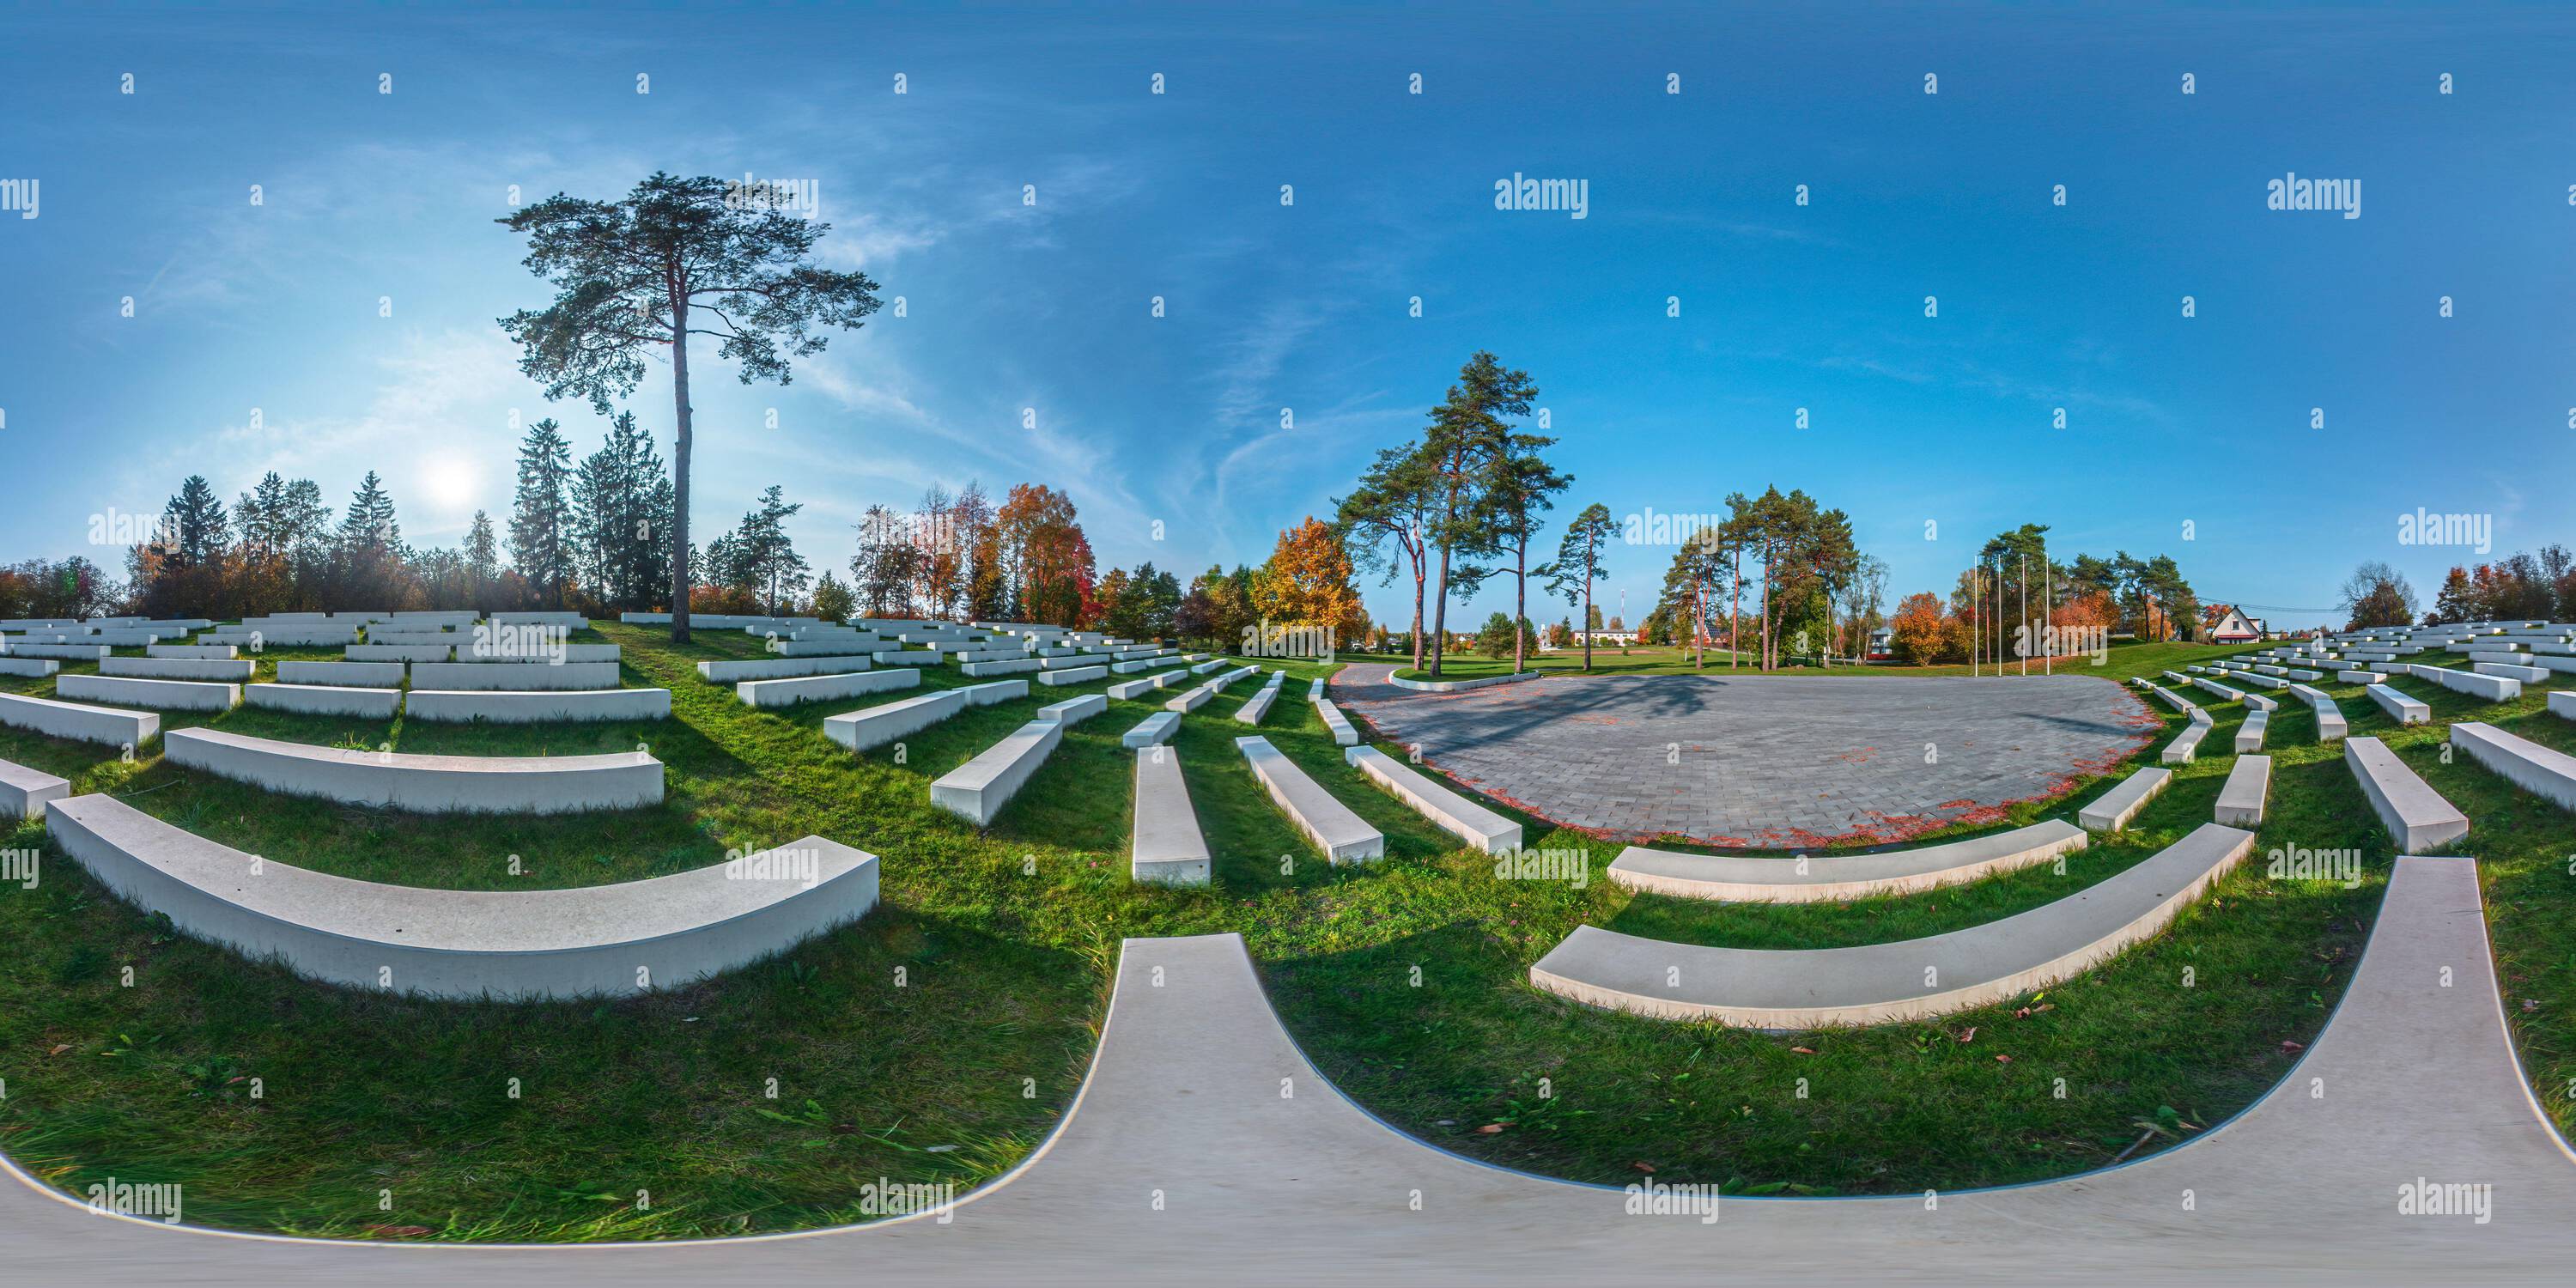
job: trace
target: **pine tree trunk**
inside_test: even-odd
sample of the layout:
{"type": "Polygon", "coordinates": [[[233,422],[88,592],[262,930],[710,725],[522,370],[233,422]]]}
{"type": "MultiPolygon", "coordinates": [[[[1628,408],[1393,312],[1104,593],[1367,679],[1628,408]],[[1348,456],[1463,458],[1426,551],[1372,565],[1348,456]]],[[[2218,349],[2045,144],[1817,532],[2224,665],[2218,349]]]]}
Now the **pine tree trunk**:
{"type": "Polygon", "coordinates": [[[1440,593],[1435,607],[1432,631],[1431,660],[1429,675],[1436,678],[1440,675],[1445,642],[1446,585],[1449,574],[1450,550],[1444,542],[1440,551],[1438,588],[1440,593]]]}
{"type": "Polygon", "coordinates": [[[672,547],[672,642],[684,644],[690,642],[690,587],[689,544],[690,476],[693,438],[686,352],[687,333],[686,300],[674,284],[672,293],[674,326],[672,348],[676,430],[673,460],[674,492],[672,547]]]}
{"type": "Polygon", "coordinates": [[[1524,660],[1524,641],[1521,626],[1525,616],[1526,570],[1526,539],[1516,552],[1516,594],[1513,630],[1515,637],[1513,674],[1522,672],[1524,660]]]}
{"type": "Polygon", "coordinates": [[[1424,616],[1424,589],[1426,562],[1423,551],[1418,546],[1410,552],[1414,575],[1415,595],[1411,634],[1411,645],[1414,669],[1418,672],[1422,669],[1425,643],[1423,638],[1424,616]]]}
{"type": "Polygon", "coordinates": [[[1588,674],[1592,671],[1593,663],[1592,651],[1593,643],[1591,583],[1592,583],[1593,566],[1587,563],[1584,602],[1584,615],[1586,623],[1584,630],[1584,671],[1588,674]]]}

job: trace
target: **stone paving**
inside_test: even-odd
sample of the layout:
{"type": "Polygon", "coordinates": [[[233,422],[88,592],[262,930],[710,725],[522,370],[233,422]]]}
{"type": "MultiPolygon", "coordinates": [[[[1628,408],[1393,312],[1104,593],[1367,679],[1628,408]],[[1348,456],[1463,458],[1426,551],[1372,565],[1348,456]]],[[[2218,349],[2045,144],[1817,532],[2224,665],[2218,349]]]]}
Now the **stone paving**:
{"type": "Polygon", "coordinates": [[[2000,821],[2010,803],[2059,796],[2085,775],[2105,772],[2156,737],[2160,718],[2114,682],[2092,677],[1547,677],[1454,694],[1415,693],[1386,683],[1393,665],[1351,665],[1333,678],[1331,694],[1346,710],[1463,784],[1551,821],[1615,839],[1785,850],[1898,842],[1952,825],[2000,821]]]}

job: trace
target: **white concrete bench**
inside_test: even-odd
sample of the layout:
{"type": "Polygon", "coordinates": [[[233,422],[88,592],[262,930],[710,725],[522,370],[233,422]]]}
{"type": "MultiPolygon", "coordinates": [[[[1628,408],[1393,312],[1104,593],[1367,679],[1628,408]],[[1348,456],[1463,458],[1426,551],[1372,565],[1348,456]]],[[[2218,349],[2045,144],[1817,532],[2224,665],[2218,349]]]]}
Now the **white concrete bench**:
{"type": "Polygon", "coordinates": [[[2192,681],[2194,686],[2223,701],[2242,701],[2246,695],[2241,691],[2209,679],[2203,678],[2192,681]]]}
{"type": "Polygon", "coordinates": [[[69,797],[69,783],[66,779],[0,759],[0,816],[25,819],[42,817],[48,803],[69,797]]]}
{"type": "Polygon", "coordinates": [[[681,874],[603,886],[496,891],[425,889],[353,880],[260,859],[173,827],[103,795],[59,801],[48,813],[48,830],[61,847],[122,899],[166,916],[183,932],[259,960],[277,958],[298,975],[349,988],[457,999],[616,996],[677,987],[750,964],[866,914],[877,902],[876,858],[817,836],[681,874]]]}
{"type": "Polygon", "coordinates": [[[1421,815],[1477,851],[1489,854],[1520,850],[1523,842],[1523,827],[1372,747],[1352,746],[1344,751],[1345,762],[1421,815]]]}
{"type": "Polygon", "coordinates": [[[2253,669],[2266,675],[2281,676],[2287,674],[2287,667],[2276,665],[2266,664],[2257,666],[2253,669]]]}
{"type": "Polygon", "coordinates": [[[2213,727],[2213,722],[2206,712],[2195,707],[2190,720],[2180,734],[2162,750],[2161,761],[2165,764],[2192,763],[2197,749],[2213,727]]]}
{"type": "Polygon", "coordinates": [[[1039,683],[1055,686],[1078,684],[1107,678],[1109,671],[1103,664],[1053,670],[1042,670],[1037,673],[1039,683]]]}
{"type": "Polygon", "coordinates": [[[208,660],[228,660],[236,658],[238,653],[236,645],[154,644],[145,647],[145,656],[153,658],[208,660]]]}
{"type": "Polygon", "coordinates": [[[1152,657],[1118,661],[1111,664],[1111,671],[1120,674],[1132,674],[1155,669],[1166,669],[1179,665],[1176,659],[1157,655],[1152,657]]]}
{"type": "Polygon", "coordinates": [[[309,661],[282,660],[276,664],[277,681],[282,684],[305,686],[329,686],[338,685],[388,689],[400,687],[405,682],[406,666],[398,662],[309,661]]]}
{"type": "Polygon", "coordinates": [[[2551,677],[2552,671],[2543,667],[2486,662],[2473,663],[2473,673],[2508,678],[2527,684],[2546,683],[2551,677]]]}
{"type": "Polygon", "coordinates": [[[243,687],[245,706],[303,714],[392,720],[401,706],[403,695],[399,689],[332,685],[309,685],[274,683],[253,683],[243,687]]]}
{"type": "Polygon", "coordinates": [[[2302,683],[2292,685],[2290,692],[2310,707],[2314,715],[2320,742],[2334,741],[2344,738],[2348,731],[2347,723],[2336,702],[2322,691],[2302,683]]]}
{"type": "Polygon", "coordinates": [[[1203,675],[1218,669],[1225,665],[1224,659],[1214,658],[1190,667],[1191,675],[1203,675]]]}
{"type": "Polygon", "coordinates": [[[754,659],[699,661],[696,668],[701,678],[711,683],[732,684],[748,681],[810,677],[820,675],[851,674],[870,671],[873,664],[868,656],[840,654],[789,658],[768,657],[754,659]]]}
{"type": "Polygon", "coordinates": [[[877,665],[910,666],[935,666],[941,663],[941,654],[935,650],[896,649],[875,651],[869,655],[877,665]]]}
{"type": "Polygon", "coordinates": [[[2416,663],[2410,670],[2411,677],[2429,680],[2451,690],[2491,701],[2504,701],[2520,698],[2522,690],[2522,681],[2506,677],[2480,674],[2416,663]]]}
{"type": "Polygon", "coordinates": [[[2087,832],[2062,820],[2052,820],[2011,831],[1910,849],[1858,855],[1798,855],[1790,858],[1701,854],[1627,846],[1608,868],[1609,878],[1627,888],[1674,897],[1733,902],[1836,902],[1872,896],[1909,894],[1974,881],[2040,864],[2090,845],[2087,832]]]}
{"type": "Polygon", "coordinates": [[[921,674],[911,668],[800,677],[741,681],[734,686],[738,700],[750,706],[765,709],[789,706],[804,702],[838,699],[919,687],[921,674]]]}
{"type": "Polygon", "coordinates": [[[53,660],[0,655],[0,675],[34,678],[40,678],[57,674],[60,666],[59,661],[53,660]]]}
{"type": "Polygon", "coordinates": [[[168,762],[283,794],[425,814],[564,814],[636,808],[661,803],[665,792],[662,764],[643,752],[531,757],[430,755],[319,746],[192,727],[164,734],[164,753],[168,762]]]}
{"type": "Polygon", "coordinates": [[[2217,799],[2214,822],[2235,827],[2258,828],[2264,823],[2272,761],[2267,755],[2242,755],[2235,761],[2217,799]]]}
{"type": "Polygon", "coordinates": [[[226,711],[240,704],[240,685],[227,683],[133,678],[59,673],[54,680],[57,697],[85,701],[119,703],[156,710],[226,711]]]}
{"type": "Polygon", "coordinates": [[[458,645],[454,653],[457,663],[507,663],[527,665],[548,665],[604,662],[614,664],[622,660],[622,647],[609,644],[560,644],[550,648],[535,644],[523,644],[513,641],[500,641],[487,646],[469,642],[458,645]]]}
{"type": "Polygon", "coordinates": [[[893,742],[953,716],[969,705],[964,689],[944,689],[876,706],[826,717],[822,728],[827,737],[853,751],[864,751],[893,742]]]}
{"type": "Polygon", "coordinates": [[[2345,762],[2382,823],[2389,830],[2399,854],[2421,853],[2453,842],[2467,835],[2471,824],[2462,814],[2375,737],[2353,737],[2345,741],[2345,762]]]}
{"type": "Polygon", "coordinates": [[[1336,746],[1351,747],[1359,745],[1360,737],[1357,730],[1338,706],[1329,699],[1317,699],[1311,705],[1330,731],[1336,746]]]}
{"type": "Polygon", "coordinates": [[[138,747],[158,733],[160,720],[154,712],[112,708],[24,695],[0,694],[0,723],[52,736],[125,748],[138,747]]]}
{"type": "Polygon", "coordinates": [[[1047,665],[1043,659],[1026,658],[1022,659],[964,662],[959,666],[962,673],[971,677],[983,677],[1038,672],[1047,665]]]}
{"type": "Polygon", "coordinates": [[[2116,832],[2124,829],[2146,805],[2165,790],[2171,780],[2172,771],[2159,767],[2148,767],[2137,771],[2079,811],[2079,822],[2086,830],[2094,832],[2116,832]]]}
{"type": "Polygon", "coordinates": [[[1140,698],[1157,690],[1161,686],[1149,678],[1113,683],[1105,691],[1109,697],[1119,700],[1130,700],[1140,698]]]}
{"type": "Polygon", "coordinates": [[[616,663],[591,662],[567,663],[559,666],[490,662],[413,663],[409,677],[414,688],[454,692],[475,691],[506,692],[610,690],[620,686],[619,667],[616,663]]]}
{"type": "Polygon", "coordinates": [[[1310,778],[1302,769],[1261,736],[1245,736],[1235,739],[1238,750],[1279,809],[1334,864],[1381,858],[1384,853],[1384,836],[1310,778]]]}
{"type": "MultiPolygon", "coordinates": [[[[1208,885],[1212,878],[1212,864],[1208,847],[1196,818],[1176,750],[1148,744],[1138,749],[1132,813],[1131,878],[1135,880],[1186,886],[1208,885]]],[[[1166,712],[1153,718],[1178,718],[1166,712]]]]}
{"type": "Polygon", "coordinates": [[[130,658],[112,656],[99,660],[98,674],[111,677],[240,682],[249,681],[255,670],[256,662],[248,660],[130,658]]]}
{"type": "Polygon", "coordinates": [[[1276,685],[1266,686],[1244,701],[1234,714],[1234,720],[1247,726],[1258,725],[1265,716],[1278,695],[1279,689],[1276,685]]]}
{"type": "Polygon", "coordinates": [[[2349,684],[2374,685],[2383,682],[2386,677],[2377,672],[2366,670],[2347,670],[2336,673],[2338,682],[2349,684]]]}
{"type": "Polygon", "coordinates": [[[2372,701],[2402,726],[2429,723],[2430,713],[2428,704],[2408,696],[2393,686],[2382,683],[2369,686],[2365,691],[2372,701]]]}
{"type": "Polygon", "coordinates": [[[592,691],[450,691],[414,689],[408,695],[404,709],[406,718],[440,723],[470,723],[478,719],[492,723],[601,722],[656,721],[670,717],[670,692],[666,689],[608,689],[592,691]]]}
{"type": "Polygon", "coordinates": [[[2547,694],[2547,710],[2552,714],[2565,718],[2576,719],[2576,691],[2558,691],[2547,694]]]}
{"type": "Polygon", "coordinates": [[[58,661],[97,661],[109,655],[109,647],[103,645],[13,643],[7,649],[7,656],[36,659],[50,659],[58,661]]]}
{"type": "Polygon", "coordinates": [[[2234,739],[2234,751],[2240,755],[2261,750],[2268,728],[2268,721],[2271,713],[2267,711],[2251,711],[2244,718],[2234,739]]]}
{"type": "Polygon", "coordinates": [[[2238,671],[2230,673],[2237,681],[2276,691],[2286,688],[2290,682],[2284,679],[2255,673],[2248,671],[2238,671]]]}
{"type": "Polygon", "coordinates": [[[389,663],[446,663],[454,653],[453,646],[360,644],[347,646],[343,651],[345,659],[352,662],[389,663]]]}
{"type": "Polygon", "coordinates": [[[1180,713],[1167,710],[1153,713],[1122,735],[1122,746],[1132,750],[1166,743],[1178,730],[1181,719],[1180,713]]]}
{"type": "Polygon", "coordinates": [[[1308,701],[1313,702],[1324,698],[1326,690],[1326,678],[1319,676],[1311,680],[1307,696],[1308,701]]]}
{"type": "Polygon", "coordinates": [[[2312,682],[2324,677],[2320,671],[2293,668],[2283,672],[2285,677],[2297,681],[2312,682]]]}
{"type": "Polygon", "coordinates": [[[2448,729],[2450,745],[2519,787],[2566,810],[2576,811],[2576,758],[2482,722],[2454,722],[2448,729]]]}
{"type": "Polygon", "coordinates": [[[1785,950],[1715,948],[1645,939],[1587,925],[1578,927],[1529,970],[1533,986],[1586,1004],[1656,1017],[1777,1030],[1914,1022],[2002,1002],[2072,979],[2160,932],[2253,850],[2253,833],[2212,823],[2118,874],[2038,908],[1971,928],[1915,940],[1833,949],[1785,950]]]}
{"type": "Polygon", "coordinates": [[[1185,713],[1192,711],[1205,704],[1216,692],[1210,685],[1203,684],[1189,689],[1169,700],[1166,704],[1166,710],[1177,713],[1185,713]]]}
{"type": "Polygon", "coordinates": [[[1063,725],[1050,721],[1031,721],[969,761],[931,783],[930,802],[970,820],[979,827],[989,826],[1004,806],[1062,741],[1063,725]]]}
{"type": "Polygon", "coordinates": [[[1058,723],[1068,728],[1107,710],[1108,700],[1104,694],[1089,694],[1041,706],[1032,719],[1058,723]]]}

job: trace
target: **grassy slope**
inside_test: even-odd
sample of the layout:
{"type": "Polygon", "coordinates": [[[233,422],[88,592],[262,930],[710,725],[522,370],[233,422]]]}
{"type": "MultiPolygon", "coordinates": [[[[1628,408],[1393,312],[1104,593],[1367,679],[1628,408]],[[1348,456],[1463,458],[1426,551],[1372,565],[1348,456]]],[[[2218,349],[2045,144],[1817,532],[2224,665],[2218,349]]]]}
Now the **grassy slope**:
{"type": "MultiPolygon", "coordinates": [[[[903,695],[755,714],[687,668],[695,658],[748,653],[750,642],[707,633],[686,651],[610,626],[628,652],[627,683],[672,687],[676,720],[643,732],[673,772],[666,806],[608,819],[463,823],[291,802],[147,764],[90,769],[81,784],[278,860],[413,883],[500,888],[513,852],[542,886],[631,879],[816,831],[885,856],[885,906],[861,926],[709,986],[609,1006],[476,1007],[342,995],[160,933],[59,864],[38,891],[0,893],[0,941],[24,945],[0,982],[0,1141],[68,1186],[101,1175],[188,1181],[193,1216],[226,1224],[336,1232],[417,1226],[447,1237],[643,1237],[785,1228],[854,1219],[854,1187],[876,1177],[975,1181],[1020,1156],[1079,1079],[1119,936],[1241,930],[1298,1040],[1354,1096],[1410,1131],[1498,1162],[1615,1184],[1649,1162],[1659,1178],[1843,1191],[1954,1187],[2059,1174],[2104,1162],[2153,1124],[2179,1135],[2243,1106],[2288,1067],[2282,1041],[2309,1042],[2346,981],[2390,853],[2349,777],[2294,702],[2274,718],[2275,807],[2260,846],[2361,847],[2370,878],[2357,890],[2236,875],[2169,935],[2046,997],[2027,1018],[2000,1007],[1931,1025],[1778,1037],[1595,1012],[1530,990],[1525,968],[1576,923],[1738,946],[1874,942],[1975,924],[2097,881],[2205,820],[2230,758],[2212,754],[2185,770],[2129,837],[2046,869],[1935,896],[1769,911],[1628,896],[1609,884],[1511,881],[1348,772],[1301,695],[1316,666],[1301,663],[1260,731],[1389,836],[1389,860],[1363,869],[1324,865],[1269,804],[1231,746],[1247,680],[1187,720],[1177,743],[1218,868],[1211,890],[1139,888],[1125,878],[1128,757],[1116,737],[1160,704],[1129,701],[1079,727],[987,836],[926,806],[926,783],[1072,688],[966,714],[909,740],[905,765],[843,753],[816,732],[823,715],[903,695]],[[235,1076],[262,1076],[267,1098],[247,1102],[235,1076]]],[[[2355,733],[2380,733],[2477,819],[2506,976],[2536,1082],[2566,1086],[2576,1062],[2556,1015],[2575,1003],[2563,855],[2576,851],[2576,827],[2472,765],[2433,765],[2439,727],[2397,735],[2356,691],[2343,702],[2355,733]]],[[[636,731],[381,730],[236,711],[223,727],[425,750],[578,752],[630,745],[636,731]]],[[[0,757],[78,771],[96,754],[0,730],[0,757]]],[[[2151,673],[2180,659],[2135,645],[2099,674],[2151,673]]],[[[2432,690],[2438,716],[2499,719],[2497,710],[2432,690]]],[[[1542,831],[1531,845],[1586,847],[1597,875],[1616,849],[1542,831]]],[[[2239,713],[2217,706],[2211,749],[2227,746],[2239,713]]],[[[2507,726],[2569,746],[2545,715],[2507,726]]]]}

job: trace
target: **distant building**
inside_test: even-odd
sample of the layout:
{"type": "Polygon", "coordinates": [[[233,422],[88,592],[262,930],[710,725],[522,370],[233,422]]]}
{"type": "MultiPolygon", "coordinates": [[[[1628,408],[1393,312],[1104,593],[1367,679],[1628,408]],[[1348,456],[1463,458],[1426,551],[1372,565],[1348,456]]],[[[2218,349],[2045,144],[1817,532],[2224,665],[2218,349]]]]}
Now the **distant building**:
{"type": "Polygon", "coordinates": [[[1580,647],[1588,635],[1594,646],[1628,646],[1636,644],[1639,639],[1639,632],[1635,630],[1579,629],[1574,632],[1574,647],[1580,647]]]}
{"type": "Polygon", "coordinates": [[[1864,660],[1870,662],[1893,661],[1892,628],[1881,627],[1870,631],[1864,660]]]}
{"type": "Polygon", "coordinates": [[[2259,641],[2264,635],[2264,626],[2261,620],[2248,617],[2233,605],[2217,605],[2207,616],[2203,634],[2204,641],[2215,644],[2241,644],[2259,641]]]}

